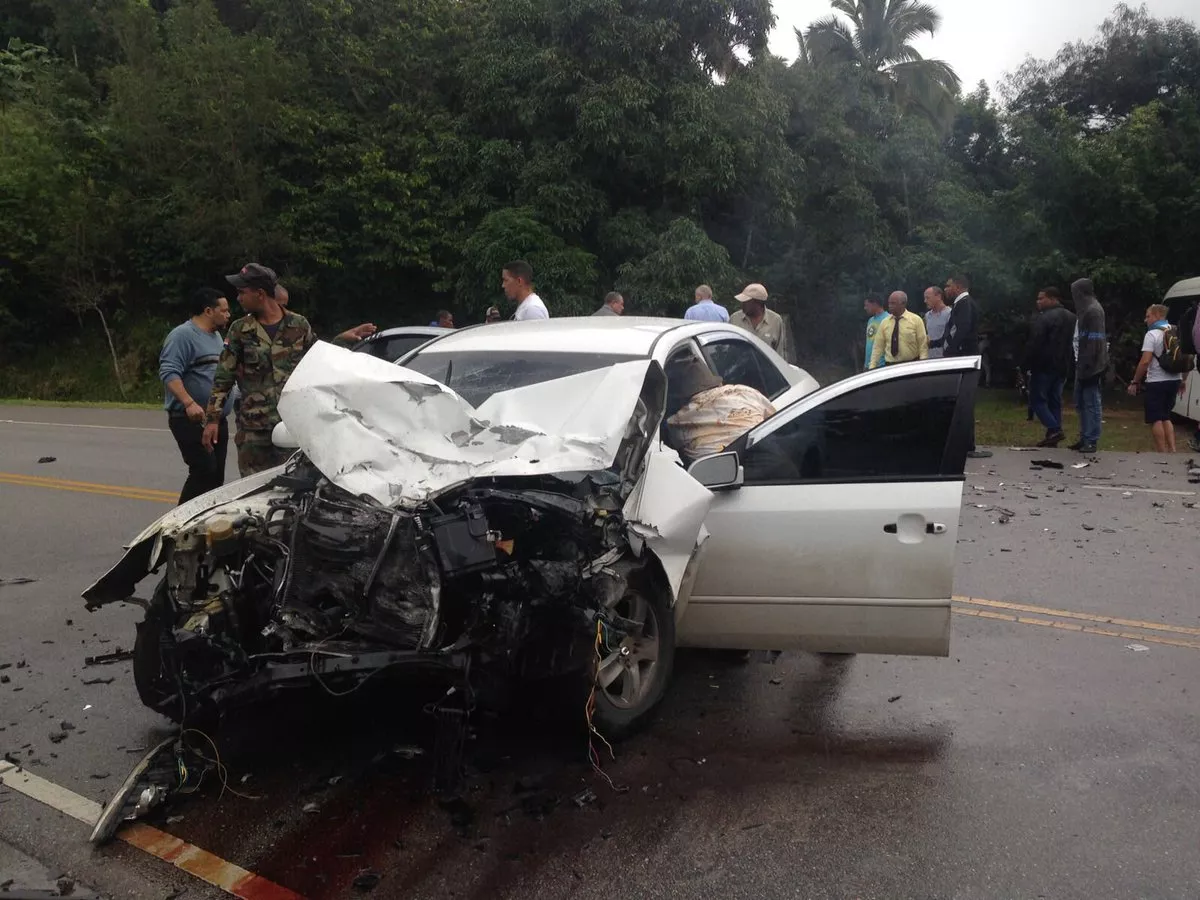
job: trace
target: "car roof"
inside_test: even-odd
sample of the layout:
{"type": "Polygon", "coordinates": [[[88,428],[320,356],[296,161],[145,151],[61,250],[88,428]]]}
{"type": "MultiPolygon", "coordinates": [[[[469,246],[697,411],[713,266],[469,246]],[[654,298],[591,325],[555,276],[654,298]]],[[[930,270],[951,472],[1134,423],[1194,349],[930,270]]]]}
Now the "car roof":
{"type": "Polygon", "coordinates": [[[1167,292],[1164,299],[1169,300],[1195,296],[1200,295],[1200,276],[1182,280],[1174,284],[1167,292]]]}
{"type": "Polygon", "coordinates": [[[492,351],[499,349],[530,353],[581,352],[643,357],[653,356],[656,343],[665,333],[680,330],[679,337],[713,331],[730,331],[743,336],[745,332],[723,323],[695,322],[681,319],[625,316],[585,316],[501,322],[458,329],[421,348],[421,355],[448,352],[492,351]]]}

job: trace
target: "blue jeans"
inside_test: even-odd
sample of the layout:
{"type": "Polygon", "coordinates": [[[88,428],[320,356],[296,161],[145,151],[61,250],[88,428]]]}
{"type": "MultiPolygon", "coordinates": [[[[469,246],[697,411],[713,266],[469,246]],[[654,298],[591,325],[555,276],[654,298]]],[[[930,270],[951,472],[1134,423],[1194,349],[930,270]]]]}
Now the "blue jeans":
{"type": "Polygon", "coordinates": [[[1048,432],[1060,432],[1062,428],[1062,395],[1065,384],[1065,376],[1042,372],[1033,372],[1030,381],[1030,405],[1033,412],[1048,432]]]}
{"type": "Polygon", "coordinates": [[[1096,445],[1100,439],[1101,431],[1101,388],[1099,378],[1093,383],[1085,385],[1077,377],[1074,387],[1074,398],[1080,419],[1080,437],[1085,445],[1096,445]]]}

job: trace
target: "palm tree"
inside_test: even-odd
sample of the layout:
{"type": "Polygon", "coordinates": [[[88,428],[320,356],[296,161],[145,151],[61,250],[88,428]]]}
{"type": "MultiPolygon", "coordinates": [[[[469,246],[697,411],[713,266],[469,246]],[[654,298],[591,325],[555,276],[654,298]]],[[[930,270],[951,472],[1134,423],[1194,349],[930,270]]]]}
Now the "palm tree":
{"type": "Polygon", "coordinates": [[[914,0],[831,0],[832,8],[849,18],[849,23],[835,14],[814,22],[802,36],[797,28],[801,59],[816,65],[832,62],[850,63],[866,75],[871,84],[891,97],[902,109],[919,111],[937,125],[947,129],[953,119],[960,79],[945,61],[923,58],[911,42],[922,34],[934,35],[941,23],[941,16],[932,5],[914,0]]]}

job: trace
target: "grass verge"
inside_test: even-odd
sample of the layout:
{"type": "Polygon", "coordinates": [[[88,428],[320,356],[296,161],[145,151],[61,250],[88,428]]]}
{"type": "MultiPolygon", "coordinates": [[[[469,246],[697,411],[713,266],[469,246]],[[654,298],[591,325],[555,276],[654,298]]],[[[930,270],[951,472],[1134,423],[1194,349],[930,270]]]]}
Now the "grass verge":
{"type": "Polygon", "coordinates": [[[27,398],[0,398],[0,406],[9,407],[38,407],[71,408],[120,409],[155,410],[163,408],[161,403],[141,402],[91,401],[65,401],[43,400],[27,398]]]}
{"type": "MultiPolygon", "coordinates": [[[[994,389],[980,389],[976,404],[976,441],[978,445],[988,447],[1031,446],[1044,436],[1045,430],[1038,420],[1027,421],[1027,407],[1016,390],[994,389]]],[[[1097,449],[1104,451],[1129,452],[1155,452],[1150,429],[1143,421],[1143,403],[1141,398],[1133,398],[1122,392],[1107,392],[1103,398],[1102,436],[1097,449]]],[[[1078,438],[1079,430],[1078,418],[1068,389],[1064,401],[1064,416],[1063,429],[1069,437],[1060,447],[1064,447],[1078,438]]],[[[1186,445],[1194,426],[1181,420],[1176,422],[1177,452],[1191,452],[1186,445]]]]}

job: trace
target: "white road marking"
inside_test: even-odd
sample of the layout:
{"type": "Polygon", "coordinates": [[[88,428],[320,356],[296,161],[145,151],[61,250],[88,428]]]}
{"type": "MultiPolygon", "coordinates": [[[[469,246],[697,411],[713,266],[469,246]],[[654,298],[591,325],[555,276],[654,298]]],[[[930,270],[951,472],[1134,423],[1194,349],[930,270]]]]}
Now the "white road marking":
{"type": "Polygon", "coordinates": [[[156,428],[125,426],[97,425],[90,424],[26,421],[6,419],[0,419],[0,424],[31,426],[37,426],[115,430],[160,433],[168,433],[168,428],[156,428]]]}
{"type": "Polygon", "coordinates": [[[33,774],[6,761],[0,761],[0,783],[10,788],[90,826],[94,826],[102,810],[101,804],[73,792],[68,789],[33,774]]]}

